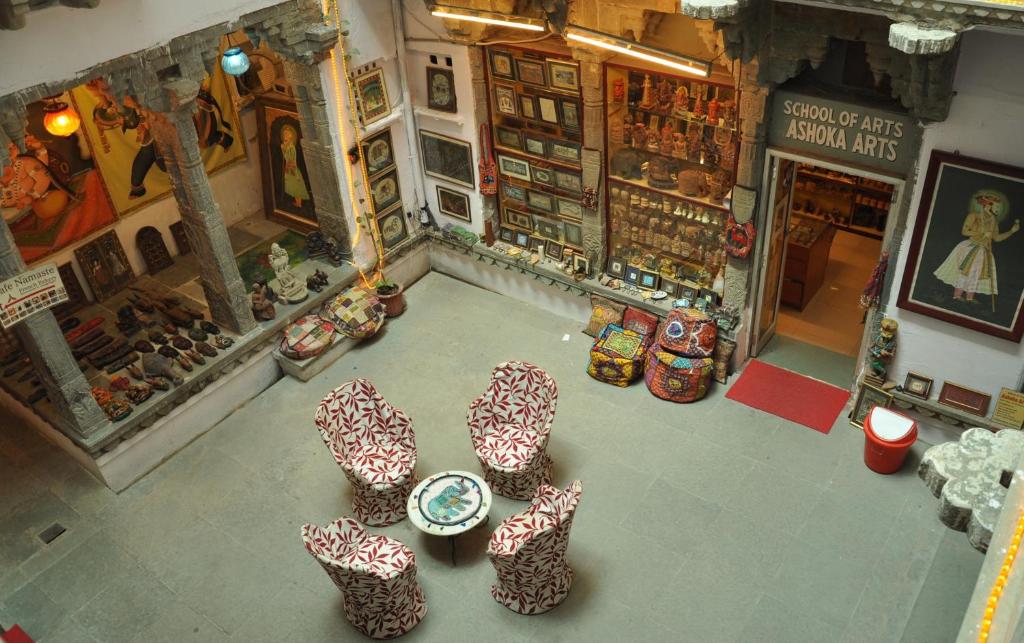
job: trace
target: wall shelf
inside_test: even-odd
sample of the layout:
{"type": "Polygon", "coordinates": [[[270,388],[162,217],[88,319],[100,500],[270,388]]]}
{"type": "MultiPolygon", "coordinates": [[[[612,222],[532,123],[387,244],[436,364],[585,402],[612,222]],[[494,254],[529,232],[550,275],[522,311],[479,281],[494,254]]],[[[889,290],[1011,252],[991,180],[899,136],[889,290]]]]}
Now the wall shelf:
{"type": "Polygon", "coordinates": [[[901,390],[895,389],[891,392],[893,396],[893,406],[899,409],[914,411],[926,417],[957,427],[964,428],[981,427],[993,432],[997,432],[1008,428],[995,423],[988,418],[967,413],[931,400],[925,400],[911,395],[901,390]]]}
{"type": "Polygon", "coordinates": [[[419,106],[414,106],[414,112],[417,116],[421,116],[449,122],[453,123],[461,127],[465,122],[464,118],[458,114],[449,113],[431,109],[427,107],[419,106]]]}

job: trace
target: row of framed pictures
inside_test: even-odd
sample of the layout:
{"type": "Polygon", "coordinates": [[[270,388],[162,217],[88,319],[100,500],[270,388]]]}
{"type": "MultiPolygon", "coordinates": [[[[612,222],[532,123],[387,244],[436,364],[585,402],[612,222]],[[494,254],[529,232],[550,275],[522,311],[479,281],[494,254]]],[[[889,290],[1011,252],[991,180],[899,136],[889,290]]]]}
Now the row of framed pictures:
{"type": "Polygon", "coordinates": [[[560,197],[504,182],[502,188],[503,204],[507,205],[508,200],[524,204],[529,209],[542,212],[546,214],[553,214],[575,223],[582,223],[583,208],[579,201],[560,197]]]}
{"type": "Polygon", "coordinates": [[[582,249],[582,226],[578,224],[551,219],[524,211],[517,210],[512,208],[504,207],[502,211],[504,223],[515,228],[529,230],[544,239],[557,242],[563,242],[568,246],[582,249]]]}
{"type": "Polygon", "coordinates": [[[703,288],[691,281],[679,281],[665,277],[655,271],[646,270],[641,267],[629,264],[626,259],[619,257],[608,257],[605,273],[616,279],[622,279],[626,284],[633,285],[646,290],[662,290],[670,297],[687,300],[691,305],[700,300],[713,305],[718,305],[718,294],[711,289],[703,288]]]}
{"type": "Polygon", "coordinates": [[[494,77],[506,79],[558,91],[576,93],[580,92],[580,79],[579,66],[575,63],[560,59],[535,60],[518,57],[518,52],[492,49],[490,53],[491,72],[494,77]]]}
{"type": "Polygon", "coordinates": [[[580,143],[541,136],[529,131],[495,125],[495,138],[497,146],[564,163],[580,164],[582,147],[580,143]]]}
{"type": "Polygon", "coordinates": [[[518,92],[514,86],[494,82],[494,107],[498,115],[537,121],[579,132],[581,125],[581,102],[577,99],[554,96],[537,95],[518,92]]]}
{"type": "Polygon", "coordinates": [[[386,129],[360,142],[362,157],[368,182],[368,189],[372,210],[375,216],[382,246],[385,251],[392,249],[408,237],[408,231],[405,220],[398,172],[390,129],[386,129]]]}
{"type": "Polygon", "coordinates": [[[499,173],[504,176],[552,188],[556,188],[577,196],[582,195],[582,176],[581,172],[551,167],[504,154],[497,154],[499,173]]]}
{"type": "Polygon", "coordinates": [[[580,252],[568,246],[546,238],[532,235],[525,231],[504,227],[500,227],[499,232],[499,240],[532,251],[539,251],[543,245],[544,256],[554,261],[561,262],[567,259],[571,260],[574,270],[590,274],[590,267],[589,260],[580,252]]]}

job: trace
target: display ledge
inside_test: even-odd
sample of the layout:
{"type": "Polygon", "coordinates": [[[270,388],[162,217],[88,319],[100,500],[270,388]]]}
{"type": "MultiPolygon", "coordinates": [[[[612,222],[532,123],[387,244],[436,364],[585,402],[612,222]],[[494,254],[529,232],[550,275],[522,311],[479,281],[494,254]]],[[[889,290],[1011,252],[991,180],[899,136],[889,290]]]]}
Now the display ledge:
{"type": "Polygon", "coordinates": [[[934,401],[926,400],[913,396],[903,391],[893,390],[893,405],[901,409],[914,411],[926,417],[957,427],[964,428],[981,427],[993,432],[1010,429],[993,422],[988,418],[967,413],[934,401]]]}
{"type": "Polygon", "coordinates": [[[733,132],[737,131],[735,126],[731,127],[727,125],[716,124],[710,123],[705,120],[696,119],[689,116],[683,116],[670,112],[640,107],[639,105],[633,106],[626,104],[618,106],[612,114],[616,114],[624,108],[631,112],[637,112],[666,118],[688,123],[693,123],[712,128],[733,132]]]}
{"type": "MultiPolygon", "coordinates": [[[[531,266],[529,262],[529,254],[515,258],[487,247],[484,243],[467,246],[443,237],[439,232],[431,231],[431,242],[472,257],[491,266],[503,265],[506,270],[518,270],[520,274],[529,274],[546,285],[579,296],[594,294],[602,296],[614,301],[664,317],[672,310],[671,299],[667,298],[660,301],[648,300],[621,290],[616,290],[600,284],[596,278],[588,278],[581,281],[577,281],[554,268],[554,263],[549,260],[543,260],[531,266]]],[[[731,340],[735,340],[733,332],[721,332],[720,337],[731,340]]]]}
{"type": "MultiPolygon", "coordinates": [[[[645,182],[636,180],[623,178],[609,174],[608,179],[612,181],[659,193],[670,197],[687,201],[727,213],[730,210],[722,203],[714,203],[709,199],[684,195],[675,190],[669,190],[651,186],[645,182]]],[[[723,196],[723,201],[731,200],[731,190],[723,196]]]]}

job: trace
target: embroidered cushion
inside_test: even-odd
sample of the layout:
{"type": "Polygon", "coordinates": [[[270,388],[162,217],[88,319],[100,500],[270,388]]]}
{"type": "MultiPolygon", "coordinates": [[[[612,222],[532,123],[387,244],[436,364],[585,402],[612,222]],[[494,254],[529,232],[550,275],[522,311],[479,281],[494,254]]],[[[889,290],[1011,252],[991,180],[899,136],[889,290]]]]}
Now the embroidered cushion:
{"type": "Polygon", "coordinates": [[[588,335],[595,337],[599,335],[606,325],[611,324],[621,325],[626,306],[597,295],[591,295],[592,310],[592,314],[588,325],[584,332],[588,335]]]}
{"type": "Polygon", "coordinates": [[[292,359],[306,359],[320,354],[331,345],[335,329],[334,324],[317,315],[306,315],[285,327],[279,349],[283,355],[292,359]]]}
{"type": "Polygon", "coordinates": [[[642,375],[645,355],[650,338],[610,323],[592,345],[587,373],[595,379],[618,386],[624,387],[642,375]]]}
{"type": "Polygon", "coordinates": [[[717,337],[717,326],[715,321],[707,315],[694,309],[674,309],[667,315],[658,332],[657,341],[662,350],[688,357],[711,357],[715,348],[717,337]]]}
{"type": "Polygon", "coordinates": [[[622,326],[624,328],[646,336],[653,336],[656,332],[658,327],[659,319],[655,314],[636,308],[628,307],[624,315],[622,326]]]}
{"type": "Polygon", "coordinates": [[[707,393],[713,370],[713,360],[709,358],[693,358],[680,356],[663,350],[660,345],[654,344],[648,354],[644,374],[645,383],[652,394],[659,398],[682,403],[695,401],[703,398],[707,393]]]}
{"type": "Polygon", "coordinates": [[[334,323],[338,331],[348,337],[355,339],[363,339],[373,336],[384,323],[385,315],[385,308],[376,296],[361,288],[350,288],[325,304],[321,311],[320,316],[334,323]]]}

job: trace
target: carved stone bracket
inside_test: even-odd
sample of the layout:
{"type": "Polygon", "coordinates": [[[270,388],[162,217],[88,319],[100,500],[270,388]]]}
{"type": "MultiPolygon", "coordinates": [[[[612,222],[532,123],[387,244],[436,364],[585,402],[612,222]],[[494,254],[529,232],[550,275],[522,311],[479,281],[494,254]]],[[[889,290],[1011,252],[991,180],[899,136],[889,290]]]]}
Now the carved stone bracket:
{"type": "Polygon", "coordinates": [[[918,54],[929,55],[945,53],[951,51],[955,44],[958,36],[957,32],[946,29],[929,28],[913,23],[904,22],[891,24],[889,31],[889,43],[891,47],[907,54],[918,54]]]}

